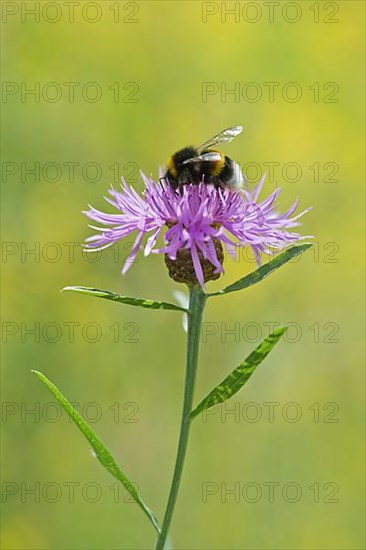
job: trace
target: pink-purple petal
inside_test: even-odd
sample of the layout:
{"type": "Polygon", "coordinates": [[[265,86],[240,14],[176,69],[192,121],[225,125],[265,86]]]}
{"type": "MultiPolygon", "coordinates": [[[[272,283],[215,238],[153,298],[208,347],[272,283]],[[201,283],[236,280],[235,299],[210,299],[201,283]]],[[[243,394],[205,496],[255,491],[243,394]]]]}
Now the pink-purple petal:
{"type": "Polygon", "coordinates": [[[213,239],[219,239],[226,247],[228,253],[235,256],[235,247],[251,247],[259,264],[262,253],[277,251],[303,238],[298,234],[287,230],[298,225],[298,219],[306,213],[309,208],[291,218],[298,205],[298,201],[294,202],[286,212],[282,214],[276,211],[275,204],[281,189],[276,189],[262,201],[257,201],[264,184],[265,176],[252,191],[246,190],[235,193],[225,189],[217,189],[203,182],[198,185],[186,185],[181,192],[173,189],[164,178],[160,169],[160,179],[158,183],[141,172],[144,188],[142,196],[137,193],[135,189],[122,180],[121,190],[109,189],[110,197],[104,198],[119,213],[105,213],[90,206],[88,211],[84,212],[89,219],[105,227],[89,226],[98,233],[87,238],[85,247],[88,251],[106,248],[123,238],[137,231],[134,244],[122,272],[126,272],[134,261],[144,237],[148,235],[144,250],[144,256],[154,253],[166,254],[174,261],[179,249],[189,249],[198,281],[203,287],[204,283],[203,269],[199,259],[198,251],[213,264],[218,272],[222,272],[223,268],[217,257],[213,239]],[[163,228],[167,228],[164,235],[165,245],[158,249],[153,249],[160,233],[163,228]]]}

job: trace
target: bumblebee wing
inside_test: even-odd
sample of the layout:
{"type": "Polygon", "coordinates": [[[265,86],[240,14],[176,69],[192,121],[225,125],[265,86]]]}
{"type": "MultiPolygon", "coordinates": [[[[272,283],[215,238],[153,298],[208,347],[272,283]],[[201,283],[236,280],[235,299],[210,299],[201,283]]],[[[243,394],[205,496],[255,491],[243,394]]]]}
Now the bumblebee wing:
{"type": "Polygon", "coordinates": [[[197,146],[197,151],[200,152],[207,148],[223,143],[227,143],[231,141],[238,135],[243,131],[243,127],[240,125],[228,128],[222,131],[205,142],[198,147],[197,146]]]}
{"type": "Polygon", "coordinates": [[[221,160],[222,158],[220,153],[212,151],[213,152],[208,152],[188,159],[182,162],[183,165],[192,163],[203,162],[216,162],[221,160]]]}

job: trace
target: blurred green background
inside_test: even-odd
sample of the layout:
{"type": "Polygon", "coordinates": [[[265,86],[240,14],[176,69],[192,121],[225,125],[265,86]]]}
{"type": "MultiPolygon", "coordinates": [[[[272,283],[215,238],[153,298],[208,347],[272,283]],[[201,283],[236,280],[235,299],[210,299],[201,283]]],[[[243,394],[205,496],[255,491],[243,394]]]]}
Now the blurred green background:
{"type": "MultiPolygon", "coordinates": [[[[359,1],[274,3],[250,2],[102,2],[78,2],[73,11],[68,2],[38,2],[39,16],[30,14],[35,2],[3,2],[3,178],[3,402],[3,549],[152,549],[154,532],[139,510],[93,458],[84,439],[53,404],[53,400],[29,369],[39,369],[52,379],[93,425],[160,519],[163,515],[175,456],[183,389],[185,337],[179,313],[141,310],[58,291],[66,285],[78,284],[108,289],[130,295],[171,301],[178,285],[169,279],[161,257],[140,258],[124,278],[119,273],[131,239],[97,257],[84,257],[79,244],[91,233],[81,212],[90,203],[103,210],[106,190],[123,174],[141,190],[136,167],[154,175],[170,153],[187,144],[201,142],[229,125],[244,124],[245,132],[224,150],[243,165],[251,184],[270,162],[276,168],[264,187],[264,195],[281,185],[280,208],[285,209],[298,195],[302,207],[315,207],[303,220],[302,234],[315,235],[315,248],[256,287],[242,293],[214,299],[207,307],[196,394],[197,400],[226,375],[268,333],[269,323],[293,323],[287,339],[280,342],[250,383],[224,410],[195,422],[171,534],[174,549],[363,549],[363,472],[364,424],[362,359],[363,321],[362,243],[364,179],[363,43],[364,3],[359,1]],[[274,498],[269,498],[269,482],[274,482],[274,498]]],[[[230,283],[255,267],[249,255],[237,262],[227,259],[225,278],[211,285],[211,289],[230,283]]]]}

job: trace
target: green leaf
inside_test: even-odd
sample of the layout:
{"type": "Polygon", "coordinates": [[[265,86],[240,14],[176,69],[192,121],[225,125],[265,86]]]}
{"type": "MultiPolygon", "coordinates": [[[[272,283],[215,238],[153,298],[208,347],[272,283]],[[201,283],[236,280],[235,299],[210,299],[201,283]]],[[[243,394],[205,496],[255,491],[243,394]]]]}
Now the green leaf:
{"type": "Polygon", "coordinates": [[[313,243],[305,243],[300,245],[296,245],[279,254],[266,264],[263,265],[253,272],[234,283],[217,292],[206,295],[208,296],[213,296],[225,294],[243,289],[253,285],[259,282],[283,265],[295,257],[301,254],[311,247],[313,243]]]}
{"type": "Polygon", "coordinates": [[[144,299],[124,296],[113,292],[93,288],[78,286],[67,286],[62,289],[62,291],[71,291],[88,295],[90,296],[102,298],[124,304],[152,309],[156,309],[173,310],[186,312],[189,310],[174,304],[144,299]]]}
{"type": "Polygon", "coordinates": [[[226,401],[239,391],[251,376],[257,367],[266,357],[287,329],[285,325],[273,331],[239,366],[235,369],[217,386],[208,394],[190,414],[190,418],[194,418],[201,412],[215,405],[226,401]]]}
{"type": "Polygon", "coordinates": [[[84,419],[73,407],[67,399],[49,379],[43,374],[36,370],[32,370],[47,387],[89,442],[93,449],[97,458],[101,463],[125,488],[148,517],[152,523],[157,532],[160,533],[160,529],[156,518],[152,512],[145,504],[139,495],[135,487],[126,476],[119,468],[110,452],[84,419]]]}

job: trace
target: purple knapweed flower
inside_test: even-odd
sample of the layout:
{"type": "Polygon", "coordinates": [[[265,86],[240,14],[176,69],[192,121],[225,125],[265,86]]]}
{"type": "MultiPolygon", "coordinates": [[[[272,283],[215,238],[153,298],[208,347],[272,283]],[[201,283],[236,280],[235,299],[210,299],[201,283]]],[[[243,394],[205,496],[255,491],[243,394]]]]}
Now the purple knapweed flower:
{"type": "Polygon", "coordinates": [[[279,187],[261,202],[259,196],[263,186],[265,175],[251,192],[247,189],[237,192],[216,188],[203,182],[198,185],[186,185],[180,190],[174,190],[163,177],[157,182],[141,173],[145,188],[142,197],[122,179],[122,191],[117,191],[112,188],[109,192],[111,196],[105,199],[119,212],[112,214],[104,213],[90,206],[85,213],[92,221],[102,225],[102,227],[89,226],[99,233],[86,239],[85,249],[90,250],[102,250],[136,231],[134,244],[122,270],[123,275],[133,263],[145,235],[149,235],[143,247],[145,257],[152,252],[164,254],[172,277],[182,282],[198,282],[203,287],[206,280],[218,278],[223,271],[222,244],[233,255],[236,247],[250,246],[259,264],[261,253],[272,254],[305,237],[289,230],[299,224],[298,220],[308,209],[295,216],[291,217],[297,208],[298,200],[283,214],[276,211],[276,200],[280,192],[279,187]],[[179,276],[174,268],[181,262],[191,264],[191,280],[178,270],[179,276]],[[159,235],[163,230],[165,245],[160,248],[154,249],[159,235]]]}

